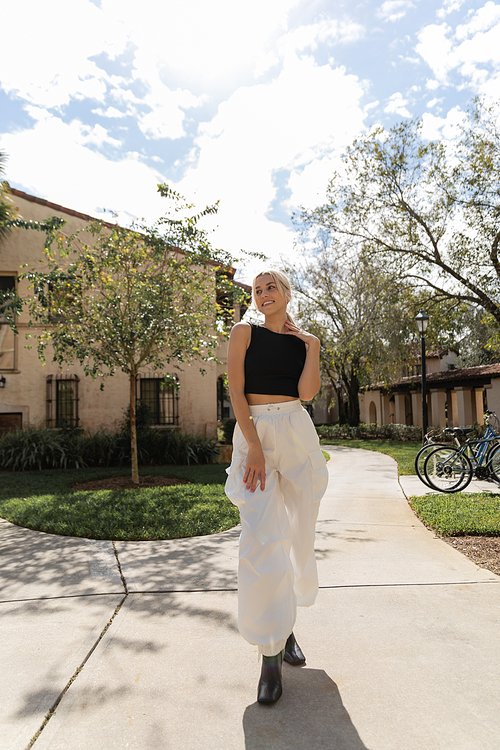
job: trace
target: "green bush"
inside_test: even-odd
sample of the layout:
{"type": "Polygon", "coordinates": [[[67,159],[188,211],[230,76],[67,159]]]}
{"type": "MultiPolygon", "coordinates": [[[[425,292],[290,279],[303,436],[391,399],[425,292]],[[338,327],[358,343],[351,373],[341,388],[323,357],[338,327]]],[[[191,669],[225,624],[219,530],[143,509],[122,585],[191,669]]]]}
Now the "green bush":
{"type": "MultiPolygon", "coordinates": [[[[129,436],[123,432],[114,434],[101,430],[94,433],[84,432],[80,430],[58,430],[46,428],[26,428],[4,433],[0,438],[0,470],[23,471],[59,468],[104,467],[129,465],[131,461],[130,440],[129,436]]],[[[158,430],[142,427],[138,432],[138,455],[140,465],[157,465],[172,464],[183,465],[212,463],[218,455],[215,441],[198,436],[179,433],[173,430],[158,430]]]]}
{"type": "Polygon", "coordinates": [[[5,433],[0,438],[0,469],[21,470],[74,467],[79,468],[83,465],[78,444],[80,438],[79,434],[49,429],[28,428],[24,429],[19,429],[5,433]]]}
{"type": "Polygon", "coordinates": [[[417,441],[422,439],[422,431],[420,427],[409,426],[400,424],[376,425],[378,424],[361,424],[355,427],[347,425],[331,424],[326,424],[322,425],[315,425],[320,439],[331,439],[338,440],[342,439],[363,440],[375,439],[382,440],[409,441],[417,441]]]}
{"type": "MultiPolygon", "coordinates": [[[[137,437],[140,464],[155,464],[159,465],[166,464],[201,464],[212,463],[216,458],[218,454],[215,441],[198,436],[180,433],[174,430],[141,429],[137,437]]],[[[127,442],[125,462],[130,464],[130,446],[127,442]]]]}

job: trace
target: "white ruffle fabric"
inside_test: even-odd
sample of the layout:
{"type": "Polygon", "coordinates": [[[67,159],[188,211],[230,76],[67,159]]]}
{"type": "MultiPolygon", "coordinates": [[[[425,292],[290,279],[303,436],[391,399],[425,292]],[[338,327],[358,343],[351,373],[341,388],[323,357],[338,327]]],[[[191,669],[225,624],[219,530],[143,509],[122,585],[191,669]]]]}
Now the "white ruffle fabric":
{"type": "Polygon", "coordinates": [[[282,651],[295,623],[297,606],[309,606],[314,603],[318,590],[317,568],[314,550],[315,527],[320,501],[327,487],[328,473],[315,428],[300,400],[282,403],[250,406],[251,414],[264,451],[266,466],[266,486],[263,492],[259,484],[254,492],[247,490],[243,480],[248,446],[237,424],[233,440],[233,454],[225,489],[230,500],[239,508],[242,528],[239,549],[238,586],[238,622],[240,633],[249,643],[257,645],[262,656],[273,656],[282,651]]]}

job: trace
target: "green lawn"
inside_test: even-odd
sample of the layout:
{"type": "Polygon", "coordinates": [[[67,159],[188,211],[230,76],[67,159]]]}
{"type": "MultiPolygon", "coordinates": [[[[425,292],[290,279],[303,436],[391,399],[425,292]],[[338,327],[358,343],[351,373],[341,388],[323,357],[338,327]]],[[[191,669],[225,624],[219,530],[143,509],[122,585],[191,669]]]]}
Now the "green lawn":
{"type": "MultiPolygon", "coordinates": [[[[126,468],[64,470],[21,472],[0,472],[0,516],[20,526],[62,535],[114,540],[143,540],[176,538],[212,534],[234,527],[239,521],[238,511],[224,494],[225,465],[217,465],[144,467],[141,474],[177,477],[188,479],[191,484],[131,490],[76,491],[71,488],[73,484],[116,476],[130,476],[130,470],[126,468]]],[[[424,523],[441,535],[500,535],[500,496],[489,493],[426,494],[410,498],[411,506],[424,523]]],[[[358,441],[326,443],[378,451],[390,455],[398,461],[400,475],[414,474],[414,458],[420,447],[420,443],[404,443],[392,441],[358,441]]]]}
{"type": "Polygon", "coordinates": [[[211,534],[234,527],[239,521],[238,509],[225,497],[224,486],[226,476],[224,465],[146,467],[140,472],[145,475],[161,475],[188,479],[192,484],[123,490],[77,491],[70,488],[73,484],[116,476],[130,476],[130,469],[90,469],[23,472],[0,472],[0,516],[20,526],[61,535],[114,540],[139,540],[166,539],[211,534]]]}
{"type": "Polygon", "coordinates": [[[22,472],[0,472],[0,516],[20,526],[59,535],[112,540],[146,540],[179,538],[212,534],[232,528],[239,523],[239,511],[225,496],[226,465],[143,467],[140,474],[177,477],[189,480],[190,484],[148,488],[87,491],[71,489],[73,484],[119,476],[130,476],[130,469],[103,468],[22,472]]]}
{"type": "Polygon", "coordinates": [[[380,452],[390,455],[398,462],[398,467],[399,475],[408,475],[415,474],[414,461],[416,455],[422,446],[422,442],[406,442],[394,441],[372,440],[322,440],[321,443],[327,445],[338,445],[380,452]]]}
{"type": "Polygon", "coordinates": [[[500,536],[500,495],[486,492],[482,493],[465,493],[433,494],[421,496],[411,496],[410,505],[421,520],[438,534],[442,536],[461,536],[465,535],[478,536],[500,536]]]}

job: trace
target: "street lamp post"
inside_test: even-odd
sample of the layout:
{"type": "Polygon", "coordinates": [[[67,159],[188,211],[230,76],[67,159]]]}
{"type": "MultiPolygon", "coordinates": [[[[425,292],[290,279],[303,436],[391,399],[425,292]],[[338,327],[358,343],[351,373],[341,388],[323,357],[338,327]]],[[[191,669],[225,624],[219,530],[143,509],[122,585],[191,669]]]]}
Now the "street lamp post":
{"type": "Polygon", "coordinates": [[[430,317],[421,310],[415,318],[418,330],[421,336],[421,375],[422,407],[422,422],[423,442],[425,442],[425,438],[427,431],[427,410],[426,387],[426,366],[425,343],[425,333],[426,333],[430,317]]]}

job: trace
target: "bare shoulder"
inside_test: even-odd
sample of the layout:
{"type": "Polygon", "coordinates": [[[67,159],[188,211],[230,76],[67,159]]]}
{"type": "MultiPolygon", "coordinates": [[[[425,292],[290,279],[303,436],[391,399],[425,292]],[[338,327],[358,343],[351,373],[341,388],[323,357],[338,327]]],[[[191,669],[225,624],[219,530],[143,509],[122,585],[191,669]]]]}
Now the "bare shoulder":
{"type": "Polygon", "coordinates": [[[251,327],[249,323],[241,321],[235,324],[232,329],[230,337],[233,342],[240,343],[249,343],[251,336],[251,327]]]}

